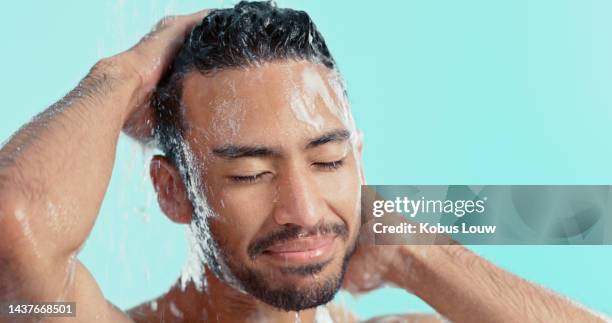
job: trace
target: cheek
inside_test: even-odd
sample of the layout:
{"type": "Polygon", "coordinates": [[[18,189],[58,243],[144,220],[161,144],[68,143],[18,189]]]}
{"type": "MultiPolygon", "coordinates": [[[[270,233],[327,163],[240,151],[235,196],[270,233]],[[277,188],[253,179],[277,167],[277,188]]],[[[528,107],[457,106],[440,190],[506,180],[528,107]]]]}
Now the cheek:
{"type": "Polygon", "coordinates": [[[218,218],[211,222],[211,229],[217,241],[223,244],[224,248],[246,256],[246,249],[249,243],[256,235],[265,222],[266,216],[270,211],[270,205],[271,197],[260,189],[254,189],[257,187],[235,187],[228,185],[214,191],[209,201],[211,205],[217,213],[218,218]]]}
{"type": "Polygon", "coordinates": [[[335,173],[329,174],[324,173],[317,177],[317,184],[323,197],[334,212],[342,218],[342,220],[348,224],[350,230],[354,230],[354,228],[359,222],[360,190],[360,180],[358,171],[353,162],[346,165],[335,173]]]}

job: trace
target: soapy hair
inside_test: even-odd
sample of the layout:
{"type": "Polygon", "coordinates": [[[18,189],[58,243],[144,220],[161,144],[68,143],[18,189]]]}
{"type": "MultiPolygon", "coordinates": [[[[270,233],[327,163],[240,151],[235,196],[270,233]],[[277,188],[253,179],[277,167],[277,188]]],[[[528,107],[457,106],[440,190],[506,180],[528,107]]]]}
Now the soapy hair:
{"type": "Polygon", "coordinates": [[[278,8],[273,1],[259,2],[241,1],[232,8],[213,10],[198,24],[192,29],[167,72],[160,82],[152,100],[156,125],[154,132],[158,147],[175,163],[179,162],[179,149],[182,139],[182,131],[185,127],[180,107],[183,76],[194,70],[207,75],[226,69],[239,68],[246,68],[267,62],[287,60],[305,60],[322,64],[331,69],[335,69],[336,65],[328,49],[322,36],[309,16],[306,12],[285,8],[278,8]]]}

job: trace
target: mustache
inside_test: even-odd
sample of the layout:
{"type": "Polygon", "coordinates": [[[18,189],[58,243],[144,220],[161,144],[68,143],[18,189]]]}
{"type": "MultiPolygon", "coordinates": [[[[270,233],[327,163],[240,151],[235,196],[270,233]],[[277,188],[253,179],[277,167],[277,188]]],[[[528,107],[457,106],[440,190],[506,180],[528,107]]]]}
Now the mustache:
{"type": "Polygon", "coordinates": [[[345,224],[333,223],[329,223],[325,224],[322,224],[308,231],[306,231],[303,227],[296,225],[288,225],[283,229],[272,233],[262,238],[256,240],[250,244],[247,250],[248,254],[251,259],[255,258],[256,256],[275,244],[293,240],[298,238],[316,235],[320,235],[335,234],[345,240],[348,238],[348,229],[345,224]]]}

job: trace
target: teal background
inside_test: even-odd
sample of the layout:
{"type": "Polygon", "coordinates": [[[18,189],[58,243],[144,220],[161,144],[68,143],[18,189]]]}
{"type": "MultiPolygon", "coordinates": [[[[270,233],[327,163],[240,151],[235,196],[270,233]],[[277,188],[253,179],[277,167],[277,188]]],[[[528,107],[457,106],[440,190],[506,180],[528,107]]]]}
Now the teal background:
{"type": "MultiPolygon", "coordinates": [[[[369,184],[612,184],[612,146],[608,144],[612,134],[612,39],[612,2],[591,0],[421,1],[282,1],[278,5],[307,10],[318,24],[346,79],[356,121],[365,134],[364,163],[369,184]]],[[[69,91],[98,59],[131,47],[161,16],[229,5],[234,1],[29,1],[2,2],[0,25],[0,77],[2,96],[0,115],[0,140],[6,139],[24,123],[69,91]]],[[[166,220],[157,207],[145,164],[152,152],[122,138],[114,174],[97,223],[80,256],[96,278],[108,300],[126,309],[164,292],[177,277],[187,254],[183,228],[166,220]]],[[[507,247],[479,246],[472,249],[502,267],[604,313],[612,314],[611,247],[543,246],[507,247]]],[[[364,319],[385,313],[432,311],[424,303],[398,289],[384,289],[355,299],[343,293],[338,298],[364,319]]]]}

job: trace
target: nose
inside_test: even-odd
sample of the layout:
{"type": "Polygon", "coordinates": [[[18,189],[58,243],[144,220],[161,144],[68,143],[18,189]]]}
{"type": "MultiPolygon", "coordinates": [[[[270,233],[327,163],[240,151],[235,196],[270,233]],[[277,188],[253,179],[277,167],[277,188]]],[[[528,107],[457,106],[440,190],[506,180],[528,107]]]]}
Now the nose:
{"type": "Polygon", "coordinates": [[[277,198],[274,213],[274,219],[277,224],[282,225],[291,224],[298,225],[307,229],[315,227],[323,218],[323,201],[320,197],[315,183],[307,172],[293,171],[285,175],[278,179],[277,198]]]}

